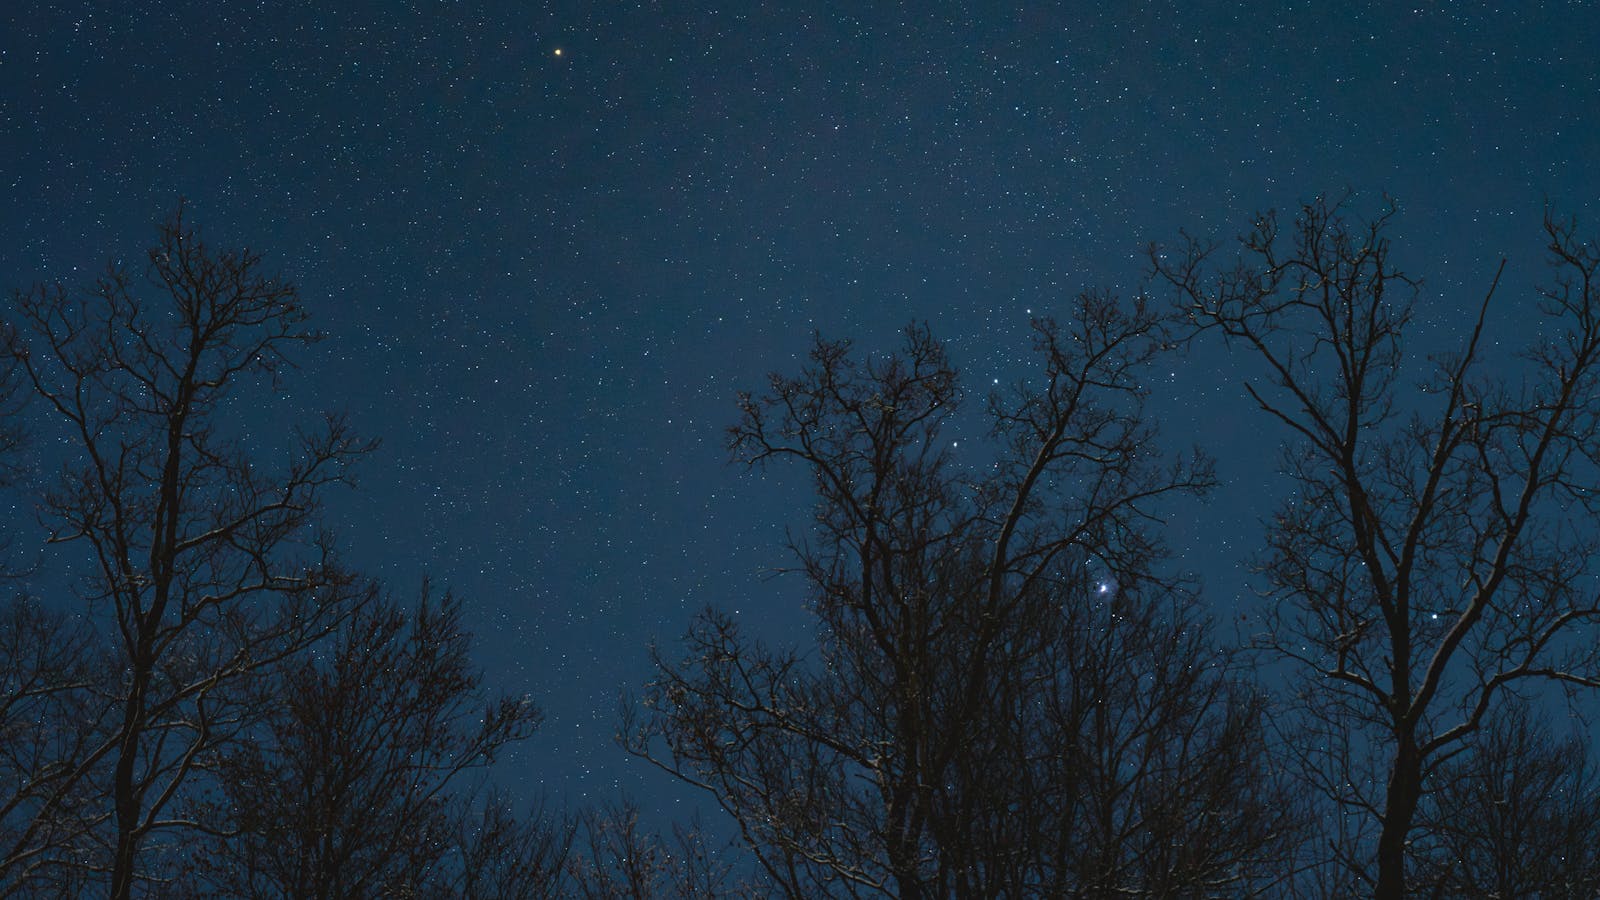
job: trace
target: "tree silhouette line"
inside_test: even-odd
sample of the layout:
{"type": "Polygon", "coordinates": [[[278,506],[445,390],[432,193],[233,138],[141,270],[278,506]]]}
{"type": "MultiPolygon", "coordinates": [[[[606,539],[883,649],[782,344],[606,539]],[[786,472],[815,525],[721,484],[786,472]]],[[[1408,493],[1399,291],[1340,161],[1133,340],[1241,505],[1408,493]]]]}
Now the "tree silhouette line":
{"type": "Polygon", "coordinates": [[[1597,498],[1600,483],[1600,249],[1567,220],[1546,216],[1551,282],[1536,295],[1539,335],[1512,370],[1490,357],[1497,272],[1457,351],[1424,359],[1405,349],[1420,282],[1390,261],[1390,207],[1367,219],[1319,198],[1289,219],[1261,215],[1233,251],[1193,239],[1150,249],[1148,287],[1133,299],[1089,290],[1032,324],[1035,366],[1013,385],[976,399],[929,328],[912,324],[897,351],[872,355],[818,336],[805,365],[740,398],[729,452],[747,466],[798,466],[813,478],[813,523],[789,547],[816,628],[814,646],[767,646],[714,606],[696,616],[680,643],[653,649],[657,675],[620,709],[618,745],[704,793],[718,820],[654,833],[629,803],[562,811],[486,789],[480,772],[541,725],[534,701],[492,692],[472,657],[460,599],[425,582],[408,598],[348,567],[321,521],[321,503],[376,446],[336,415],[284,434],[252,434],[248,397],[278,384],[316,334],[297,290],[249,251],[209,247],[180,211],[164,223],[140,278],[115,265],[82,290],[49,284],[14,293],[0,332],[0,480],[35,509],[57,571],[42,571],[20,522],[5,535],[7,597],[0,622],[0,896],[217,897],[1485,897],[1591,898],[1600,893],[1600,781],[1583,731],[1550,725],[1552,710],[1583,714],[1600,682],[1597,498]],[[1262,600],[1232,637],[1168,549],[1162,523],[1179,502],[1225,490],[1204,450],[1170,451],[1147,405],[1151,365],[1191,343],[1222,340],[1238,354],[1265,429],[1282,435],[1286,492],[1253,562],[1262,600]],[[950,433],[981,416],[991,452],[955,456],[950,433]],[[29,442],[48,440],[58,470],[43,475],[22,463],[29,442]],[[287,441],[286,462],[272,466],[260,445],[287,441]]]}

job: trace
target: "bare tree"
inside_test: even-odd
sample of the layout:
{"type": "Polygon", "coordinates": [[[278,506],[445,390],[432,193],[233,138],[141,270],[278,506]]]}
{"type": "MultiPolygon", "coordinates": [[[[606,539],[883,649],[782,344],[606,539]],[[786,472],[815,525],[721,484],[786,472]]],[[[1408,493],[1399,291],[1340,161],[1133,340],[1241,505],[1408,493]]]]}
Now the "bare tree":
{"type": "Polygon", "coordinates": [[[1459,352],[1430,359],[1413,392],[1405,390],[1403,335],[1413,316],[1417,282],[1393,265],[1386,233],[1393,207],[1368,223],[1353,222],[1340,204],[1307,203],[1287,230],[1270,214],[1259,217],[1236,261],[1217,264],[1215,246],[1192,240],[1174,252],[1152,250],[1154,273],[1174,287],[1188,316],[1265,363],[1265,385],[1248,385],[1249,396],[1293,439],[1284,461],[1294,492],[1270,524],[1261,569],[1271,597],[1259,639],[1302,675],[1292,696],[1304,702],[1303,767],[1344,816],[1361,816],[1377,834],[1339,852],[1379,899],[1398,900],[1407,890],[1408,845],[1431,778],[1479,730],[1505,693],[1537,680],[1572,689],[1600,686],[1600,647],[1590,630],[1600,616],[1592,574],[1600,537],[1571,521],[1594,516],[1600,448],[1600,251],[1575,237],[1572,223],[1547,217],[1545,226],[1556,280],[1537,303],[1543,337],[1523,353],[1514,372],[1491,361],[1485,322],[1501,274],[1496,273],[1459,352]]]}
{"type": "Polygon", "coordinates": [[[480,804],[457,800],[455,847],[460,859],[441,880],[445,896],[470,900],[552,900],[565,895],[566,873],[576,826],[568,817],[551,814],[541,803],[520,816],[500,794],[491,792],[480,804]]]}
{"type": "Polygon", "coordinates": [[[339,419],[295,436],[291,460],[277,475],[266,472],[230,434],[230,404],[240,387],[274,384],[292,349],[316,339],[294,286],[263,271],[258,253],[208,248],[184,221],[181,210],[162,227],[141,285],[116,266],[82,293],[46,286],[15,294],[9,313],[4,351],[42,407],[39,431],[58,426],[69,460],[43,503],[52,542],[84,550],[84,593],[114,642],[111,736],[63,763],[62,792],[37,814],[50,816],[86,782],[97,778],[109,812],[103,851],[79,863],[104,873],[115,900],[130,897],[136,882],[154,873],[151,838],[191,824],[170,814],[185,784],[214,747],[248,718],[235,689],[248,675],[319,640],[368,594],[368,588],[340,569],[316,523],[319,497],[328,486],[345,481],[346,464],[369,449],[339,419]]]}
{"type": "MultiPolygon", "coordinates": [[[[85,883],[80,861],[92,852],[94,832],[110,814],[74,764],[110,737],[108,709],[103,701],[108,681],[101,641],[86,619],[43,604],[21,591],[0,606],[0,896],[80,893],[85,883]]],[[[25,443],[28,389],[21,364],[12,357],[0,358],[0,489],[12,490],[31,479],[21,453],[25,443]]],[[[14,525],[0,536],[0,580],[21,581],[31,573],[13,564],[10,552],[20,535],[14,525]]],[[[7,323],[0,323],[0,344],[14,334],[7,323]]]]}
{"type": "Polygon", "coordinates": [[[579,852],[570,855],[566,896],[590,900],[707,900],[750,895],[751,887],[733,879],[731,864],[719,858],[698,823],[674,827],[672,841],[643,827],[637,807],[628,801],[585,811],[579,818],[579,852]]]}
{"type": "MultiPolygon", "coordinates": [[[[277,711],[226,751],[214,766],[217,794],[198,816],[216,836],[194,857],[192,876],[206,896],[339,898],[488,895],[493,873],[462,869],[500,867],[554,884],[559,839],[519,828],[498,803],[476,811],[465,796],[464,775],[493,763],[503,748],[532,734],[541,712],[525,697],[488,697],[469,655],[471,636],[462,625],[460,603],[449,595],[434,598],[425,584],[419,601],[410,612],[387,600],[371,604],[346,622],[331,646],[319,646],[311,657],[290,659],[257,685],[261,704],[277,711]]],[[[543,885],[531,881],[509,896],[539,896],[543,885]]]]}
{"type": "Polygon", "coordinates": [[[1194,595],[1172,589],[1100,582],[1061,585],[1009,639],[1019,666],[1001,680],[1001,691],[1013,693],[979,716],[981,751],[962,754],[970,768],[958,777],[970,796],[1007,799],[1003,807],[987,802],[964,814],[953,841],[979,849],[983,879],[963,881],[962,890],[991,895],[1085,897],[1123,896],[1166,897],[1275,894],[1302,825],[1299,808],[1267,750],[1266,713],[1260,692],[1236,670],[1234,653],[1220,647],[1194,595]],[[1015,653],[1035,640],[1033,653],[1015,653]]]}
{"type": "Polygon", "coordinates": [[[969,470],[959,465],[945,428],[960,422],[958,375],[926,328],[910,328],[900,354],[857,363],[845,343],[817,340],[809,367],[796,377],[774,376],[766,396],[742,398],[743,419],[730,433],[734,456],[753,465],[791,459],[811,471],[818,499],[812,536],[794,545],[819,626],[815,657],[748,642],[732,618],[711,610],[694,621],[681,663],[657,654],[659,676],[624,716],[624,746],[708,792],[733,819],[773,889],[790,896],[1014,896],[1248,894],[1268,868],[1286,816],[1267,801],[1276,780],[1258,764],[1260,706],[1234,678],[1183,583],[1160,575],[1159,507],[1167,497],[1202,492],[1212,481],[1205,459],[1164,460],[1143,412],[1139,373],[1163,346],[1161,319],[1149,307],[1090,292],[1077,298],[1068,324],[1035,323],[1044,375],[990,401],[995,450],[969,470]]]}
{"type": "Polygon", "coordinates": [[[1419,810],[1418,862],[1415,891],[1417,896],[1488,899],[1536,896],[1545,900],[1586,900],[1600,895],[1600,781],[1588,743],[1576,733],[1557,741],[1530,704],[1513,700],[1491,716],[1469,741],[1470,746],[1435,770],[1436,786],[1419,810]]]}
{"type": "Polygon", "coordinates": [[[110,709],[103,703],[106,680],[100,643],[84,621],[44,607],[28,596],[17,596],[0,609],[0,896],[76,892],[82,880],[81,860],[93,850],[93,834],[111,815],[89,781],[81,777],[74,763],[111,738],[110,709]]]}

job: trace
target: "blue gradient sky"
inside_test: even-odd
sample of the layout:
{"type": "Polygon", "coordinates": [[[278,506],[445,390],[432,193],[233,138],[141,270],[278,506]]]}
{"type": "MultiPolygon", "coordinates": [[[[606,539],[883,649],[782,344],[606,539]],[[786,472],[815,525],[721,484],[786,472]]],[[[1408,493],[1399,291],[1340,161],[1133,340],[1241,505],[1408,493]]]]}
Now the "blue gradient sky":
{"type": "MultiPolygon", "coordinates": [[[[136,259],[181,195],[212,241],[260,248],[299,283],[328,336],[271,402],[245,411],[243,423],[269,429],[321,408],[342,408],[385,445],[331,512],[353,561],[408,593],[424,570],[465,596],[491,683],[535,696],[550,714],[546,727],[498,770],[512,786],[581,802],[626,791],[670,814],[681,796],[610,745],[618,691],[648,678],[647,642],[674,639],[703,604],[735,608],[768,638],[806,640],[803,585],[761,574],[785,562],[784,529],[806,521],[805,479],[798,471],[749,476],[726,465],[722,438],[739,388],[758,388],[765,371],[795,368],[813,329],[885,349],[908,319],[929,320],[976,388],[1027,373],[1027,321],[1088,286],[1138,290],[1144,244],[1188,230],[1224,238],[1245,228],[1253,211],[1353,187],[1370,210],[1384,190],[1398,198],[1397,261],[1425,277],[1413,357],[1451,347],[1503,255],[1511,259],[1494,326],[1508,346],[1527,334],[1533,289],[1544,273],[1538,227],[1546,199],[1600,231],[1600,12],[1584,3],[1517,4],[1507,13],[1474,3],[1057,3],[1008,12],[996,4],[707,3],[24,2],[0,13],[0,285],[82,281],[112,256],[136,259]]],[[[1243,371],[1218,346],[1205,345],[1156,374],[1156,410],[1173,445],[1199,442],[1219,457],[1224,486],[1210,504],[1174,511],[1172,541],[1225,618],[1248,594],[1241,563],[1284,484],[1272,474],[1278,436],[1242,402],[1243,371]]]]}

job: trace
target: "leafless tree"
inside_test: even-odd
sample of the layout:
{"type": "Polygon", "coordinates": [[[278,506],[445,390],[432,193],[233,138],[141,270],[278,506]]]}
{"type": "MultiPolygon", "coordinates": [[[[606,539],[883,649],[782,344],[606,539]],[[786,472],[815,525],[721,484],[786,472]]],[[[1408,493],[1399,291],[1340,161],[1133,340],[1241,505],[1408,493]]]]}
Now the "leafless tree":
{"type": "Polygon", "coordinates": [[[78,776],[74,764],[111,737],[110,710],[103,702],[106,679],[101,662],[104,658],[93,631],[82,620],[45,607],[27,596],[17,596],[0,609],[0,896],[74,893],[82,880],[79,863],[92,850],[94,833],[111,815],[90,784],[78,776]]]}
{"type": "Polygon", "coordinates": [[[468,900],[554,900],[564,895],[575,825],[568,817],[554,815],[541,804],[519,815],[502,795],[492,792],[480,803],[457,800],[455,847],[460,860],[447,867],[446,877],[440,878],[446,896],[468,900]]]}
{"type": "Polygon", "coordinates": [[[962,890],[1004,896],[1163,897],[1276,894],[1293,844],[1301,832],[1300,809],[1267,751],[1266,714],[1260,692],[1242,676],[1232,652],[1220,648],[1194,596],[1173,590],[1101,583],[1061,586],[1041,608],[1056,614],[1038,616],[1010,639],[1018,666],[1000,681],[1001,690],[1015,693],[990,707],[1006,715],[982,714],[975,738],[989,745],[961,756],[971,768],[959,774],[967,795],[1007,799],[1003,807],[985,803],[959,820],[967,827],[952,836],[963,847],[977,847],[984,877],[962,882],[962,890]],[[1015,652],[1036,640],[1032,653],[1015,652]]]}
{"type": "Polygon", "coordinates": [[[812,535],[793,544],[819,626],[815,655],[748,642],[733,617],[711,610],[694,621],[680,662],[657,653],[658,675],[637,706],[624,707],[623,745],[709,793],[732,818],[772,889],[789,896],[1184,896],[1205,892],[1248,895],[1272,867],[1289,813],[1270,800],[1277,781],[1260,760],[1259,703],[1235,677],[1183,583],[1161,575],[1160,507],[1168,497],[1204,491],[1213,479],[1204,458],[1165,459],[1144,416],[1140,372],[1163,347],[1162,321],[1148,306],[1088,292],[1075,300],[1067,324],[1035,323],[1043,376],[990,399],[993,447],[961,452],[976,464],[962,467],[946,429],[963,425],[957,373],[926,328],[909,328],[900,354],[858,363],[845,342],[818,341],[799,376],[774,376],[766,396],[742,398],[743,420],[730,431],[734,457],[753,465],[790,459],[810,470],[818,499],[812,535]]]}
{"type": "Polygon", "coordinates": [[[591,809],[580,814],[578,852],[569,855],[567,896],[589,900],[712,900],[749,895],[749,887],[732,878],[733,865],[720,857],[699,825],[675,826],[672,841],[643,827],[637,807],[628,801],[591,809]]]}
{"type": "Polygon", "coordinates": [[[301,650],[330,631],[369,589],[339,567],[316,523],[320,495],[344,479],[347,465],[370,448],[337,419],[292,437],[291,460],[275,475],[252,458],[239,438],[238,391],[272,386],[294,348],[316,339],[294,286],[264,272],[258,253],[212,249],[185,223],[181,211],[163,226],[141,282],[116,266],[81,293],[50,285],[16,293],[8,310],[3,358],[18,367],[40,410],[36,428],[61,441],[68,459],[42,506],[52,542],[83,551],[83,592],[113,644],[110,737],[61,762],[56,798],[29,812],[49,819],[93,781],[109,813],[100,848],[79,863],[104,874],[112,897],[121,900],[157,869],[151,840],[192,824],[172,815],[175,800],[208,753],[248,718],[235,690],[250,674],[301,650]]]}
{"type": "MultiPolygon", "coordinates": [[[[108,676],[99,638],[85,618],[47,607],[32,596],[18,592],[0,607],[0,897],[80,893],[85,883],[79,862],[91,851],[93,834],[110,814],[72,764],[109,738],[108,710],[103,701],[108,676]]],[[[29,482],[29,467],[22,459],[28,390],[19,361],[0,358],[0,489],[11,491],[29,482]]],[[[0,538],[0,579],[16,582],[31,573],[15,565],[10,552],[20,534],[14,523],[0,538]]],[[[0,335],[10,335],[9,326],[0,322],[0,335]]]]}
{"type": "Polygon", "coordinates": [[[1419,859],[1415,891],[1416,896],[1483,900],[1535,896],[1547,900],[1587,900],[1600,895],[1600,779],[1587,741],[1577,732],[1557,741],[1531,704],[1513,701],[1489,718],[1470,740],[1468,748],[1439,767],[1434,776],[1437,785],[1419,811],[1419,859]]]}
{"type": "Polygon", "coordinates": [[[427,587],[411,611],[387,600],[370,604],[347,621],[330,646],[320,646],[307,658],[292,658],[256,686],[260,704],[277,708],[265,723],[227,749],[215,766],[216,794],[197,815],[215,836],[195,856],[190,876],[208,897],[362,897],[491,895],[491,885],[521,874],[531,879],[503,897],[539,896],[558,879],[559,825],[542,837],[536,827],[521,828],[498,802],[474,810],[463,775],[493,763],[501,749],[532,734],[541,712],[524,697],[488,697],[469,655],[471,636],[462,625],[460,603],[448,595],[435,599],[427,587]]]}
{"type": "Polygon", "coordinates": [[[1500,271],[1476,309],[1460,352],[1428,359],[1412,392],[1400,374],[1408,358],[1401,339],[1413,316],[1418,284],[1393,264],[1386,232],[1393,207],[1369,222],[1355,222],[1341,203],[1306,203],[1288,229],[1271,213],[1259,218],[1235,261],[1219,261],[1215,246],[1192,240],[1172,251],[1152,251],[1154,273],[1172,285],[1192,320],[1264,363],[1265,381],[1248,385],[1249,395],[1291,438],[1284,460],[1293,491],[1270,524],[1260,567],[1270,596],[1259,639],[1302,675],[1290,697],[1303,702],[1302,767],[1343,815],[1363,817],[1375,834],[1340,853],[1378,899],[1397,900],[1407,891],[1408,848],[1428,786],[1445,760],[1463,750],[1506,693],[1539,680],[1572,690],[1600,686],[1600,647],[1592,630],[1600,615],[1592,576],[1600,535],[1573,522],[1594,517],[1600,444],[1600,250],[1576,238],[1572,223],[1547,216],[1545,226],[1555,278],[1527,313],[1541,315],[1540,338],[1511,366],[1494,359],[1486,325],[1500,271]]]}

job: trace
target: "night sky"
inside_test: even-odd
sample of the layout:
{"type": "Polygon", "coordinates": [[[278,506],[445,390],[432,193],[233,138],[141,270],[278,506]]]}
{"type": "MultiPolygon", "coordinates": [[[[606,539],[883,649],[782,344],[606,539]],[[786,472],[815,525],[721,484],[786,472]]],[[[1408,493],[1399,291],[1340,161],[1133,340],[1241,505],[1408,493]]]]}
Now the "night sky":
{"type": "MultiPolygon", "coordinates": [[[[784,528],[805,526],[805,473],[748,474],[727,464],[723,438],[740,388],[760,388],[768,370],[795,371],[815,329],[885,351],[908,320],[925,320],[947,340],[974,393],[1029,372],[1028,322],[1086,287],[1139,290],[1144,246],[1190,231],[1225,239],[1247,228],[1253,211],[1356,189],[1355,209],[1375,211],[1385,190],[1399,202],[1395,261],[1424,278],[1412,359],[1455,345],[1503,255],[1511,259],[1492,326],[1508,348],[1519,341],[1543,267],[1539,226],[1546,201],[1600,232],[1600,13],[1585,3],[1508,4],[1504,14],[1475,3],[1057,3],[1004,12],[999,4],[713,3],[16,2],[0,13],[0,285],[87,281],[108,258],[138,259],[181,196],[213,244],[253,246],[298,283],[327,335],[269,404],[243,411],[251,428],[274,429],[325,408],[343,409],[384,446],[330,510],[351,562],[409,594],[424,571],[465,596],[490,683],[538,699],[547,724],[497,770],[509,788],[579,804],[630,793],[652,814],[678,815],[687,796],[611,745],[619,691],[649,678],[647,643],[674,641],[702,605],[732,608],[768,639],[806,642],[803,584],[764,574],[785,562],[784,528]]],[[[1251,602],[1243,562],[1284,484],[1272,471],[1280,435],[1242,401],[1243,365],[1208,341],[1155,374],[1155,408],[1170,446],[1198,442],[1217,455],[1223,486],[1210,503],[1177,510],[1169,538],[1226,621],[1251,602]]]]}

